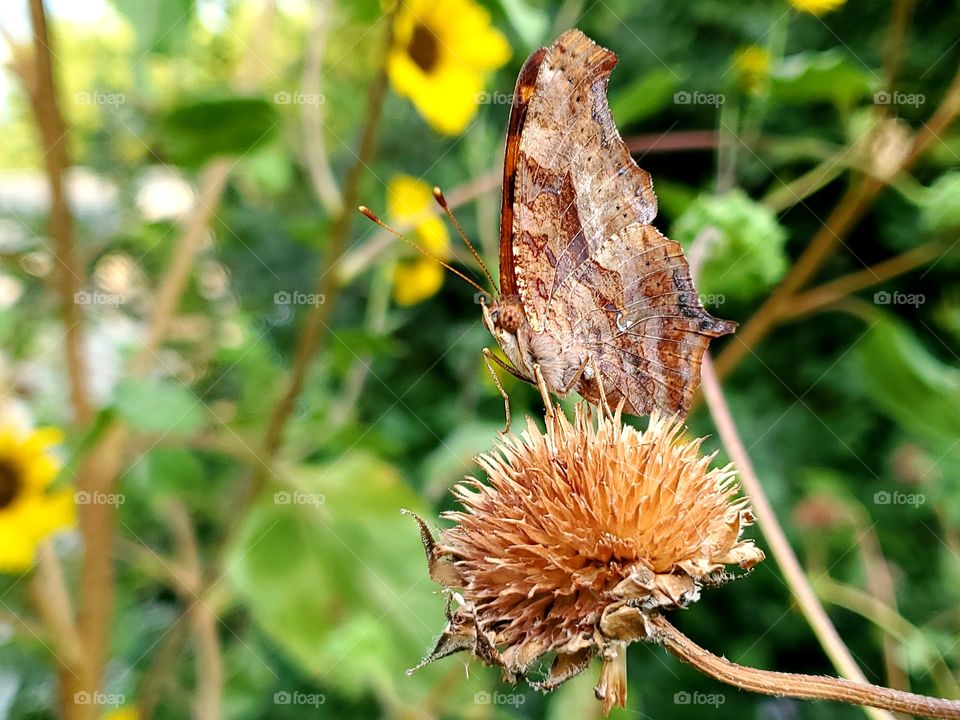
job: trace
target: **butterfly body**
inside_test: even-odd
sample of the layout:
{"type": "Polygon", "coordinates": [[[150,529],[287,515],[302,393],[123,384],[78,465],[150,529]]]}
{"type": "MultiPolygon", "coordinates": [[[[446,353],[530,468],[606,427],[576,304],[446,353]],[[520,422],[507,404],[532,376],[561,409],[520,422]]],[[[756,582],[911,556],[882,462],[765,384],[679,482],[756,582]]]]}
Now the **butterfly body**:
{"type": "Polygon", "coordinates": [[[484,310],[484,321],[519,376],[534,383],[537,367],[549,392],[562,396],[573,389],[591,402],[599,403],[603,394],[614,407],[622,401],[625,413],[646,414],[655,408],[672,413],[686,413],[699,380],[700,361],[710,339],[733,331],[736,323],[715,319],[702,307],[680,246],[662,235],[651,224],[658,210],[650,175],[636,165],[616,129],[606,99],[607,80],[618,58],[574,29],[531,55],[519,73],[507,132],[500,237],[500,297],[484,310]]]}
{"type": "Polygon", "coordinates": [[[524,316],[519,302],[513,297],[483,307],[484,324],[494,337],[514,368],[528,381],[535,382],[535,368],[539,367],[547,388],[553,394],[564,397],[569,393],[579,372],[584,376],[593,377],[593,368],[584,367],[584,362],[589,356],[587,349],[569,346],[563,347],[558,340],[546,331],[536,332],[524,316]]]}

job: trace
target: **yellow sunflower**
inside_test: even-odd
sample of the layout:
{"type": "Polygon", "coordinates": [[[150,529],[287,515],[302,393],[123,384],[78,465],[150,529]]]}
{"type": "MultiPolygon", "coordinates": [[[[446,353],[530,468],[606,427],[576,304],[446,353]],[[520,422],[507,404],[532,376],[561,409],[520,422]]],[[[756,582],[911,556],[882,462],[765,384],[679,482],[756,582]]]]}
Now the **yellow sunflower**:
{"type": "Polygon", "coordinates": [[[770,71],[771,57],[769,50],[760,46],[750,45],[738,49],[734,56],[733,65],[741,85],[748,93],[757,93],[761,91],[770,71]]]}
{"type": "Polygon", "coordinates": [[[507,62],[512,52],[504,35],[491,25],[489,12],[471,0],[406,0],[396,16],[393,31],[394,36],[387,69],[391,85],[398,94],[408,98],[419,112],[436,131],[450,135],[460,134],[474,116],[488,75],[507,62]]]}
{"type": "Polygon", "coordinates": [[[75,513],[72,490],[51,490],[50,485],[60,470],[60,463],[48,449],[62,440],[61,431],[48,427],[28,434],[11,427],[0,428],[0,572],[24,572],[33,565],[38,543],[54,532],[73,523],[75,513]]]}
{"type": "Polygon", "coordinates": [[[800,11],[817,16],[831,12],[839,8],[845,4],[846,0],[789,0],[790,5],[800,11]]]}
{"type": "MultiPolygon", "coordinates": [[[[427,212],[434,203],[432,188],[425,183],[405,174],[390,179],[387,190],[387,210],[392,220],[398,224],[412,226],[415,242],[434,256],[446,260],[450,252],[450,241],[446,226],[440,218],[427,212]]],[[[413,305],[435,294],[442,287],[445,270],[435,259],[418,254],[417,256],[400,260],[394,269],[393,280],[393,291],[396,302],[402,305],[413,305]]]]}

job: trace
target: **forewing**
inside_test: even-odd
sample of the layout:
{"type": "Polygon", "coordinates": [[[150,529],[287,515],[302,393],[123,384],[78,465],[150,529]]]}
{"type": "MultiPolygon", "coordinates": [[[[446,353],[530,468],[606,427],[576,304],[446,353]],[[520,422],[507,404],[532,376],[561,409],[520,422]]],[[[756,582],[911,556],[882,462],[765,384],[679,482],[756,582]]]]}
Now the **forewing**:
{"type": "Polygon", "coordinates": [[[538,59],[534,90],[525,104],[513,175],[512,264],[515,285],[531,325],[538,331],[543,329],[546,310],[560,285],[606,240],[626,226],[636,223],[648,224],[656,216],[657,206],[649,174],[637,166],[616,130],[606,99],[607,80],[618,56],[596,44],[576,29],[565,33],[538,59]]]}

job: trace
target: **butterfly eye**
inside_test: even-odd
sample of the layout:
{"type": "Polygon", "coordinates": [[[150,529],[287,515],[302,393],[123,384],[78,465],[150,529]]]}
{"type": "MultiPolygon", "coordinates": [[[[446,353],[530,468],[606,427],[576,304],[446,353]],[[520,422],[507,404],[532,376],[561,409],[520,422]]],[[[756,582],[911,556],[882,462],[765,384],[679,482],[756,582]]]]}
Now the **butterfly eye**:
{"type": "Polygon", "coordinates": [[[500,314],[499,310],[495,310],[491,311],[490,316],[492,321],[495,325],[498,323],[500,314]]]}

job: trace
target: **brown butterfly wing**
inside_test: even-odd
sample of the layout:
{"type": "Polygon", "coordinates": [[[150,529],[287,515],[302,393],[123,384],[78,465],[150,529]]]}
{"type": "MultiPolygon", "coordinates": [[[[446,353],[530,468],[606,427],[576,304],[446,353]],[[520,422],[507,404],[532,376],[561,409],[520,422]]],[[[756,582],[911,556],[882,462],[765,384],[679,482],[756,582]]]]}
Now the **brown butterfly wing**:
{"type": "MultiPolygon", "coordinates": [[[[512,166],[512,239],[507,267],[515,294],[519,296],[529,323],[535,332],[549,332],[565,351],[590,353],[597,363],[610,401],[625,399],[627,412],[643,415],[656,407],[669,412],[685,412],[699,380],[700,360],[710,338],[733,331],[735,324],[711,318],[698,300],[681,249],[649,225],[658,210],[650,176],[634,163],[614,124],[606,98],[607,81],[618,57],[574,29],[565,33],[520,74],[525,96],[517,121],[521,129],[514,149],[508,136],[507,164],[512,166]]],[[[578,389],[589,400],[597,401],[596,383],[584,381],[578,389]]],[[[501,238],[501,272],[504,276],[504,242],[501,238]]]]}
{"type": "MultiPolygon", "coordinates": [[[[586,309],[573,313],[574,321],[567,332],[596,359],[609,403],[616,405],[623,397],[626,412],[645,415],[655,408],[686,414],[699,383],[701,358],[711,338],[734,331],[735,323],[713,318],[702,307],[690,277],[688,266],[679,244],[665,237],[651,225],[631,224],[604,241],[569,279],[559,295],[563,304],[586,309]]],[[[583,380],[577,390],[593,403],[599,401],[599,389],[595,382],[583,380]]],[[[557,324],[566,329],[567,322],[557,324]]]]}

